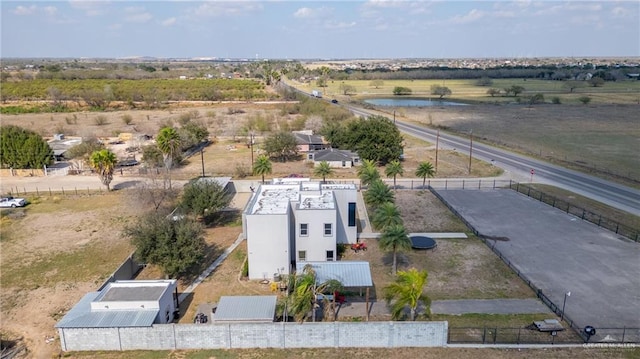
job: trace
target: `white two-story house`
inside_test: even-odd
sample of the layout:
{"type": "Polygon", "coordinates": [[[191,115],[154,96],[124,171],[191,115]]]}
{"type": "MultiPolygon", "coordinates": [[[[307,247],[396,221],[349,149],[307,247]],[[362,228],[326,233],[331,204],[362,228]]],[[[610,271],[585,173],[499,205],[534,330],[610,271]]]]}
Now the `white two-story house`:
{"type": "Polygon", "coordinates": [[[356,209],[357,187],[352,184],[323,184],[319,182],[312,182],[307,178],[273,179],[271,184],[261,185],[256,191],[243,213],[243,230],[248,243],[249,279],[268,279],[277,274],[290,274],[297,261],[335,261],[337,257],[337,244],[342,243],[347,244],[357,242],[357,228],[356,209]]]}

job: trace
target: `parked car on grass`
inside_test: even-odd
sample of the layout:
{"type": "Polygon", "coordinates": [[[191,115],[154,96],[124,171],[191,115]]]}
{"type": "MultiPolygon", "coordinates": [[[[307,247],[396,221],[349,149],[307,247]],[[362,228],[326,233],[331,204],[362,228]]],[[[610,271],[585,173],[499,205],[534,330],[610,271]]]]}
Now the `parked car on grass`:
{"type": "Polygon", "coordinates": [[[0,198],[0,207],[12,207],[10,208],[22,207],[26,205],[26,200],[22,198],[7,197],[4,197],[0,198]]]}

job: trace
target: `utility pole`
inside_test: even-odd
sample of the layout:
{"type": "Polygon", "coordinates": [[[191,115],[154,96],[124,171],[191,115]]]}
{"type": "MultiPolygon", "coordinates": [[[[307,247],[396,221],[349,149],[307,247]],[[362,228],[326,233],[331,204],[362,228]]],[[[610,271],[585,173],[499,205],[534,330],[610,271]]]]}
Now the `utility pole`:
{"type": "Polygon", "coordinates": [[[471,129],[470,134],[470,140],[469,157],[469,174],[471,174],[472,162],[472,156],[473,138],[473,134],[471,129]]]}
{"type": "Polygon", "coordinates": [[[395,126],[396,123],[396,112],[394,109],[393,114],[393,120],[395,126]]]}
{"type": "Polygon", "coordinates": [[[254,159],[253,146],[254,138],[254,134],[252,131],[250,134],[250,142],[251,160],[251,167],[253,170],[254,159]]]}
{"type": "Polygon", "coordinates": [[[435,172],[437,172],[438,164],[438,156],[439,138],[439,129],[437,130],[436,145],[435,162],[435,172]]]}
{"type": "Polygon", "coordinates": [[[201,156],[202,170],[202,177],[205,177],[205,174],[204,159],[203,155],[204,149],[203,147],[200,152],[201,152],[201,156]]]}

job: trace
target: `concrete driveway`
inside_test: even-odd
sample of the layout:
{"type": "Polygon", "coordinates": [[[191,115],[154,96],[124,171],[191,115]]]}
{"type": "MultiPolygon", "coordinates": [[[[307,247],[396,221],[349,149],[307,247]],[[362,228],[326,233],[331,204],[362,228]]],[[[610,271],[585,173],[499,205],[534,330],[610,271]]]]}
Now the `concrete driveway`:
{"type": "Polygon", "coordinates": [[[571,293],[566,299],[565,313],[581,328],[588,325],[598,328],[640,328],[640,244],[622,238],[611,232],[511,190],[497,189],[493,190],[437,190],[439,194],[483,236],[505,237],[509,240],[492,241],[496,248],[528,279],[561,309],[567,292],[571,293]]]}

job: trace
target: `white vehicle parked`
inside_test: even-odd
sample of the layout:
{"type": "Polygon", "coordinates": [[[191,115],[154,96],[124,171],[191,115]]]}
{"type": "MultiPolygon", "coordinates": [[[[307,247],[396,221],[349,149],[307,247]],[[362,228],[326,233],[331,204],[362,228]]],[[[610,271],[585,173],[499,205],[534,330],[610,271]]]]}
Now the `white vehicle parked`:
{"type": "Polygon", "coordinates": [[[10,208],[22,207],[26,205],[26,200],[22,198],[7,197],[4,197],[0,198],[0,207],[12,207],[10,208]]]}

